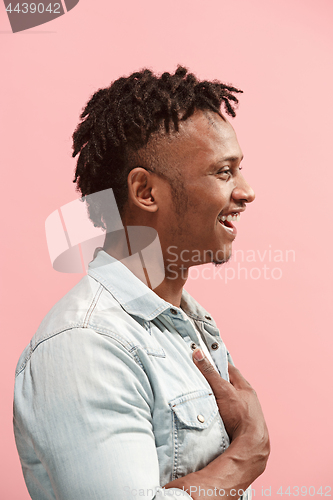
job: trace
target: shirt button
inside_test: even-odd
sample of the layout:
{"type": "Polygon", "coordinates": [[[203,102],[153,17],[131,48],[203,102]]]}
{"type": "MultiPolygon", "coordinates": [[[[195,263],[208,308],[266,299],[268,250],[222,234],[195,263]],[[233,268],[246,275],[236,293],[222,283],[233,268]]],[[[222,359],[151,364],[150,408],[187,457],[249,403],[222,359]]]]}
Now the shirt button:
{"type": "Polygon", "coordinates": [[[177,310],[176,310],[172,308],[171,307],[170,312],[175,315],[177,314],[177,310]]]}
{"type": "Polygon", "coordinates": [[[217,350],[219,347],[218,343],[213,343],[211,346],[211,347],[213,350],[217,350]]]}
{"type": "Polygon", "coordinates": [[[211,320],[212,318],[210,316],[206,315],[205,317],[207,320],[211,320]]]}
{"type": "Polygon", "coordinates": [[[199,422],[204,423],[205,419],[203,415],[199,414],[198,416],[197,414],[197,418],[199,422]]]}
{"type": "Polygon", "coordinates": [[[193,341],[191,344],[191,349],[194,350],[198,347],[197,346],[193,341]]]}

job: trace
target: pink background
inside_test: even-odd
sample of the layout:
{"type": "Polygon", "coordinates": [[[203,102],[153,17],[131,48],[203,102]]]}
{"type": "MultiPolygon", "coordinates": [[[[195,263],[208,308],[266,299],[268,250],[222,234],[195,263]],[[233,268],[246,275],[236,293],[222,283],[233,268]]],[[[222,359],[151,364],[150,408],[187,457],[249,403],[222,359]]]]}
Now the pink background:
{"type": "Polygon", "coordinates": [[[280,498],[277,489],[297,486],[332,487],[333,442],[332,427],[332,316],[330,310],[332,295],[331,234],[332,162],[332,29],[333,7],[331,0],[176,0],[165,2],[149,0],[115,2],[82,0],[72,11],[51,23],[12,35],[4,7],[0,5],[0,34],[2,69],[1,108],[3,117],[1,125],[2,249],[1,424],[0,498],[4,500],[27,500],[29,496],[24,484],[12,431],[12,399],[15,367],[19,356],[47,312],[83,275],[63,275],[51,269],[43,224],[50,213],[77,197],[72,181],[75,162],[71,157],[71,136],[83,106],[93,92],[120,76],[147,66],[158,72],[174,70],[178,62],[187,66],[200,77],[231,82],[244,90],[237,117],[233,123],[245,155],[244,173],[256,192],[256,200],[239,222],[235,249],[255,250],[256,262],[240,262],[253,276],[245,280],[245,271],[226,283],[223,277],[238,265],[232,261],[215,279],[210,268],[207,279],[194,273],[186,288],[214,315],[236,364],[256,389],[262,403],[270,431],[272,450],[267,470],[255,483],[256,497],[262,497],[261,489],[271,487],[271,498],[280,498]],[[285,261],[286,250],[295,250],[295,261],[277,262],[269,259],[269,251],[281,250],[285,261]],[[262,269],[265,264],[269,268],[265,279],[262,269]]]}

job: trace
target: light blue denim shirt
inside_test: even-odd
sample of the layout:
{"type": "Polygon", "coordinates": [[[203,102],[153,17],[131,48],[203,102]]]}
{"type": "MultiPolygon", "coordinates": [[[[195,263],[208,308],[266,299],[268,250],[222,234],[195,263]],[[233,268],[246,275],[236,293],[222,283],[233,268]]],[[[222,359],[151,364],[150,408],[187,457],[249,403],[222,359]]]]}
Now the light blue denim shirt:
{"type": "MultiPolygon", "coordinates": [[[[135,498],[192,498],[180,489],[163,489],[164,485],[177,478],[202,468],[226,450],[230,442],[210,386],[192,361],[192,351],[199,342],[198,334],[187,315],[193,319],[207,346],[221,376],[228,380],[228,363],[231,359],[213,319],[187,292],[183,292],[181,308],[175,307],[158,296],[120,262],[101,250],[90,264],[88,274],[54,306],[44,319],[35,335],[20,357],[16,373],[14,404],[14,432],[26,483],[33,500],[129,500],[135,498]]],[[[249,499],[251,494],[247,491],[242,498],[249,499]]]]}

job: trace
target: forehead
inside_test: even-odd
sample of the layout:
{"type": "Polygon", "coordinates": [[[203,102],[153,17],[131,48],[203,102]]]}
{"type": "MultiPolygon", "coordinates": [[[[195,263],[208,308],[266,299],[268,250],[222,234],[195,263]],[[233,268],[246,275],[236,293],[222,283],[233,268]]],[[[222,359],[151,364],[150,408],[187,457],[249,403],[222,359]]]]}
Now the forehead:
{"type": "Polygon", "coordinates": [[[217,113],[211,112],[196,111],[190,118],[185,121],[180,123],[179,132],[175,138],[175,140],[171,140],[168,148],[175,160],[176,157],[183,167],[189,166],[193,170],[196,166],[198,169],[207,168],[212,164],[219,163],[232,158],[240,161],[242,157],[242,152],[240,147],[234,130],[229,122],[222,119],[217,113]]]}

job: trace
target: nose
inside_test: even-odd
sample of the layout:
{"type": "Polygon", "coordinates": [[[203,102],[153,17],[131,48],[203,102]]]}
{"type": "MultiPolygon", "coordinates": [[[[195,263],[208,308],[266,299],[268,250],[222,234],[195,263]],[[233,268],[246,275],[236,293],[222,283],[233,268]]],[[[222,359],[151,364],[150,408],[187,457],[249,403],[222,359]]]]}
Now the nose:
{"type": "Polygon", "coordinates": [[[241,174],[238,175],[237,183],[234,188],[232,194],[233,199],[238,202],[244,202],[249,203],[255,200],[255,194],[253,190],[250,185],[249,185],[241,174]]]}

